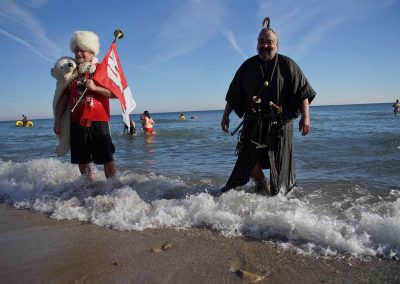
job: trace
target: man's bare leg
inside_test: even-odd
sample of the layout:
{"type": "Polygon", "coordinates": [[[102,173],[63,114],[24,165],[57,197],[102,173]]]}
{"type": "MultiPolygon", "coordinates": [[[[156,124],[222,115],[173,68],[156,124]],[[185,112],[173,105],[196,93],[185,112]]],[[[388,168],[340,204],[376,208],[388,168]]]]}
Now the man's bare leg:
{"type": "Polygon", "coordinates": [[[251,176],[254,180],[256,184],[258,184],[262,182],[264,182],[265,177],[263,172],[262,169],[261,164],[258,162],[257,162],[254,167],[251,173],[251,176]]]}
{"type": "Polygon", "coordinates": [[[87,175],[88,180],[91,181],[93,180],[93,177],[91,164],[87,163],[88,164],[79,164],[79,169],[81,174],[83,175],[87,175]]]}
{"type": "Polygon", "coordinates": [[[256,190],[258,193],[265,194],[269,192],[269,186],[267,181],[262,170],[261,164],[258,161],[251,172],[251,175],[254,180],[256,184],[256,190]]]}
{"type": "Polygon", "coordinates": [[[115,175],[117,171],[116,166],[114,161],[110,161],[112,162],[108,162],[104,163],[104,172],[107,179],[114,176],[115,175]]]}

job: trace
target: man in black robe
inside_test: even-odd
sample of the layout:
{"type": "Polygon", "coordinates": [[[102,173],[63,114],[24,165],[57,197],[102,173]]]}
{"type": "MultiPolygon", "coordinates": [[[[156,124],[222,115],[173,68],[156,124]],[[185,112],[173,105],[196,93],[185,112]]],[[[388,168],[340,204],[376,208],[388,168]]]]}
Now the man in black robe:
{"type": "Polygon", "coordinates": [[[309,134],[310,127],[309,105],[314,98],[316,94],[299,67],[293,60],[286,56],[277,53],[278,49],[278,37],[274,30],[269,28],[269,18],[265,18],[264,26],[259,35],[257,47],[258,54],[246,60],[237,71],[231,83],[226,96],[226,104],[221,123],[222,130],[228,133],[229,125],[229,116],[232,110],[241,118],[243,117],[243,127],[239,133],[240,138],[237,149],[238,158],[227,184],[222,188],[223,192],[233,188],[247,184],[252,176],[256,184],[256,190],[262,193],[269,193],[274,196],[280,192],[286,194],[295,186],[296,180],[295,166],[293,154],[293,120],[301,113],[299,128],[303,136],[309,134]],[[262,169],[270,169],[270,184],[268,185],[263,173],[262,169]]]}

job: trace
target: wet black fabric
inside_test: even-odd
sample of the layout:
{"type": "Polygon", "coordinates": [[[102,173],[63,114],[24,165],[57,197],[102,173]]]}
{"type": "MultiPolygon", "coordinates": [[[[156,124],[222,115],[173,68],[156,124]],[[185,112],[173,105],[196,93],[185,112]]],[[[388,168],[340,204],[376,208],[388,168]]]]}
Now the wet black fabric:
{"type": "Polygon", "coordinates": [[[246,184],[250,179],[250,173],[258,160],[264,169],[270,169],[271,189],[274,193],[281,192],[285,194],[295,186],[296,180],[296,174],[293,153],[293,119],[298,117],[300,104],[306,98],[311,102],[316,94],[297,64],[291,59],[283,55],[279,55],[269,62],[265,63],[255,56],[245,61],[236,73],[231,83],[225,100],[230,104],[237,115],[244,118],[244,122],[241,134],[240,149],[236,163],[229,179],[224,189],[225,190],[246,184]],[[282,107],[283,111],[278,118],[271,118],[271,112],[270,101],[282,107]],[[259,148],[254,141],[255,133],[262,138],[261,142],[267,144],[267,148],[259,148]],[[260,96],[261,102],[255,106],[253,96],[260,96]],[[278,61],[273,73],[274,60],[278,61]],[[262,117],[261,127],[254,125],[261,125],[257,121],[262,117]],[[268,134],[263,135],[256,131],[268,134]],[[264,82],[268,81],[267,87],[264,82]]]}
{"type": "Polygon", "coordinates": [[[70,126],[71,164],[84,164],[93,162],[96,164],[103,164],[114,160],[113,155],[115,152],[115,148],[110,135],[109,126],[108,122],[92,122],[90,127],[83,127],[78,123],[71,123],[70,126]]]}

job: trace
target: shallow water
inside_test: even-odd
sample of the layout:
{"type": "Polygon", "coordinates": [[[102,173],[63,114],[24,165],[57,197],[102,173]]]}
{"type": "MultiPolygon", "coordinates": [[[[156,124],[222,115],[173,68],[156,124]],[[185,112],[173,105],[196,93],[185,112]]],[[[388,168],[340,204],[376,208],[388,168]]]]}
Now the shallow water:
{"type": "MultiPolygon", "coordinates": [[[[251,182],[242,188],[219,195],[219,188],[223,186],[229,176],[235,161],[234,150],[237,138],[221,132],[219,125],[222,111],[194,112],[186,113],[187,121],[178,120],[179,113],[153,114],[157,134],[150,137],[146,136],[139,130],[137,136],[131,137],[122,134],[122,121],[120,116],[113,116],[111,122],[112,137],[117,151],[115,157],[119,172],[118,178],[106,181],[100,167],[95,168],[96,183],[89,183],[80,176],[77,167],[69,164],[69,157],[56,158],[54,152],[57,140],[52,131],[52,119],[34,120],[34,128],[16,128],[13,122],[0,122],[0,133],[3,138],[0,142],[0,201],[19,207],[47,213],[54,219],[77,219],[120,230],[142,230],[148,228],[173,227],[208,227],[227,235],[244,235],[296,247],[301,251],[328,255],[349,254],[361,256],[368,255],[377,255],[389,258],[400,256],[400,185],[398,178],[400,155],[400,117],[393,116],[390,104],[370,104],[372,105],[318,106],[311,108],[312,132],[307,138],[295,133],[295,151],[298,185],[288,196],[267,197],[249,193],[253,187],[251,182]],[[189,119],[194,114],[198,119],[189,119]]],[[[232,113],[231,128],[235,128],[239,121],[232,113]]],[[[137,114],[134,119],[139,126],[139,118],[137,114]]]]}

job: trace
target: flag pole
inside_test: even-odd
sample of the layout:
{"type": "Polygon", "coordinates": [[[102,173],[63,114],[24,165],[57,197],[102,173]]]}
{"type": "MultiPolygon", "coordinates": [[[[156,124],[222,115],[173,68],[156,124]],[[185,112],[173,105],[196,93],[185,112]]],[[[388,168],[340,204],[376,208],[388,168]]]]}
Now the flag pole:
{"type": "MultiPolygon", "coordinates": [[[[114,31],[114,39],[112,43],[115,43],[117,39],[122,39],[124,35],[124,34],[120,29],[119,31],[118,29],[114,31]]],[[[75,104],[73,108],[72,107],[71,112],[73,112],[77,106],[80,101],[81,101],[87,90],[87,88],[85,88],[85,89],[82,93],[78,100],[75,104]]],[[[83,83],[87,82],[86,81],[85,79],[83,83]]]]}
{"type": "MultiPolygon", "coordinates": [[[[74,111],[78,104],[82,99],[87,90],[87,88],[85,88],[85,89],[82,93],[78,100],[75,104],[73,108],[72,107],[71,112],[75,112],[74,111]]],[[[85,79],[84,83],[86,81],[85,79]]]]}
{"type": "Polygon", "coordinates": [[[117,30],[114,31],[114,35],[115,37],[113,41],[113,43],[115,43],[117,39],[122,39],[124,35],[124,33],[122,31],[117,29],[117,30]]]}

